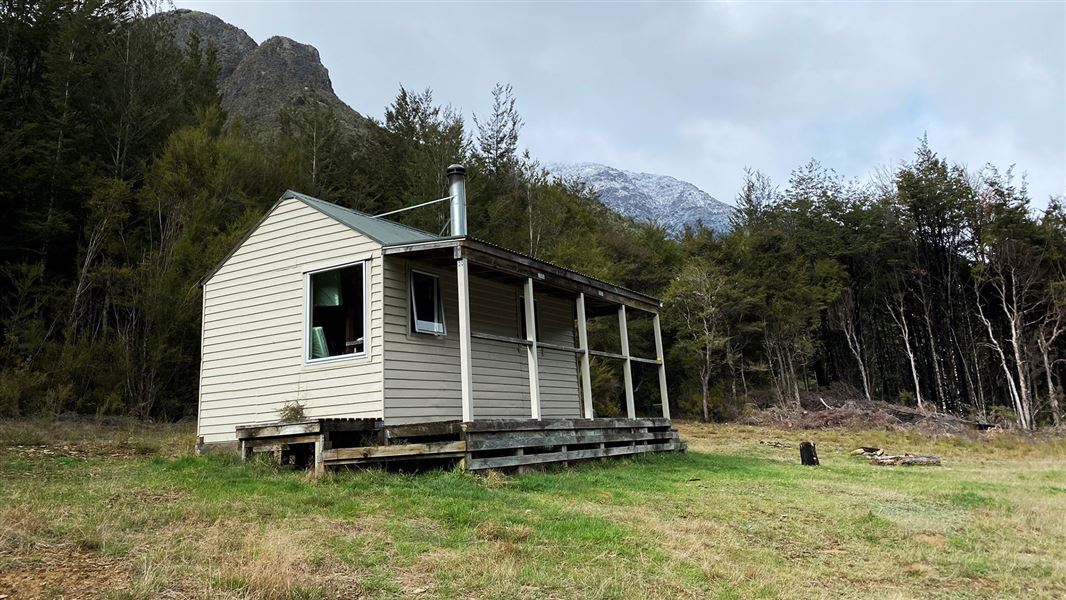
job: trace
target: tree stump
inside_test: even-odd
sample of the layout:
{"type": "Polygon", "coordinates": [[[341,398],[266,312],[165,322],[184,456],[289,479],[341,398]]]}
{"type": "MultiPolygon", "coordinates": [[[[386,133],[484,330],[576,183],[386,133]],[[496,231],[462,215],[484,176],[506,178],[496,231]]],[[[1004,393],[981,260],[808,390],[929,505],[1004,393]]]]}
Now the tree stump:
{"type": "Polygon", "coordinates": [[[800,455],[802,465],[811,466],[819,466],[819,461],[816,451],[816,447],[814,443],[809,441],[804,441],[799,445],[800,455]]]}

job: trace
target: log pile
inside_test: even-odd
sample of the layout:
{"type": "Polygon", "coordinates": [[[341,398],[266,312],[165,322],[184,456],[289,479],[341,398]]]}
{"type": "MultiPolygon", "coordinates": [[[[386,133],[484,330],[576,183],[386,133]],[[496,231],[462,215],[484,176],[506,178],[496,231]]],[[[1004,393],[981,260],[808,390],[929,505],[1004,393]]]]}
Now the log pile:
{"type": "Polygon", "coordinates": [[[864,456],[868,458],[875,456],[880,456],[884,454],[884,450],[880,448],[870,447],[861,447],[852,451],[850,455],[857,456],[864,456]]]}
{"type": "Polygon", "coordinates": [[[893,466],[897,465],[910,466],[940,466],[941,462],[939,457],[930,455],[916,455],[905,454],[901,455],[887,455],[875,456],[870,459],[870,464],[880,466],[893,466]]]}
{"type": "Polygon", "coordinates": [[[914,455],[907,453],[896,455],[887,455],[882,448],[865,447],[861,447],[852,451],[850,455],[857,456],[861,456],[869,459],[870,464],[880,466],[894,466],[898,465],[907,466],[940,466],[941,462],[939,457],[930,455],[914,455]]]}

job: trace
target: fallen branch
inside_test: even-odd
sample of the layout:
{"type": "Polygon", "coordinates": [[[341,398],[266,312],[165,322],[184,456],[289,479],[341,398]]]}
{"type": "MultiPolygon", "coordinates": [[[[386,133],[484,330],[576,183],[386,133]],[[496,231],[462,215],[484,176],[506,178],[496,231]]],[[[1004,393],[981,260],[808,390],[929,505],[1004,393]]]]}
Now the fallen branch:
{"type": "Polygon", "coordinates": [[[893,466],[897,465],[908,466],[940,466],[941,462],[939,457],[927,455],[913,455],[906,454],[902,455],[890,455],[874,456],[870,458],[870,464],[880,466],[893,466]]]}

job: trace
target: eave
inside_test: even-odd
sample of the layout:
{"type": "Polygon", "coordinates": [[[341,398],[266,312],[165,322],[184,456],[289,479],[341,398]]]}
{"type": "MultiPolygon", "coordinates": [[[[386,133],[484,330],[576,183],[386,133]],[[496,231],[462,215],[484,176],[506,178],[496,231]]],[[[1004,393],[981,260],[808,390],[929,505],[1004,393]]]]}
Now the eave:
{"type": "Polygon", "coordinates": [[[624,305],[651,313],[657,313],[662,304],[657,298],[600,280],[590,276],[538,259],[515,252],[475,238],[461,237],[414,243],[383,246],[382,253],[387,256],[404,256],[423,259],[444,259],[457,260],[464,257],[475,265],[491,271],[521,278],[530,278],[542,285],[577,293],[584,293],[589,304],[624,305]]]}

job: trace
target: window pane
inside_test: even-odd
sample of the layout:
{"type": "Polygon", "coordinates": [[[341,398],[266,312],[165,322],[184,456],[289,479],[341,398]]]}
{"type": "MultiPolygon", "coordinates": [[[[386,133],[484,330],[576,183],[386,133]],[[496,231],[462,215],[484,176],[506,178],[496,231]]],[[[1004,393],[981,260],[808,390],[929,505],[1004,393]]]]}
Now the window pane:
{"type": "Polygon", "coordinates": [[[364,352],[364,309],[363,266],[360,264],[333,270],[315,273],[310,276],[311,290],[311,307],[309,341],[309,358],[314,359],[364,352]]]}
{"type": "Polygon", "coordinates": [[[423,333],[444,334],[445,330],[438,278],[434,276],[417,272],[411,272],[411,318],[413,331],[423,333]]]}

